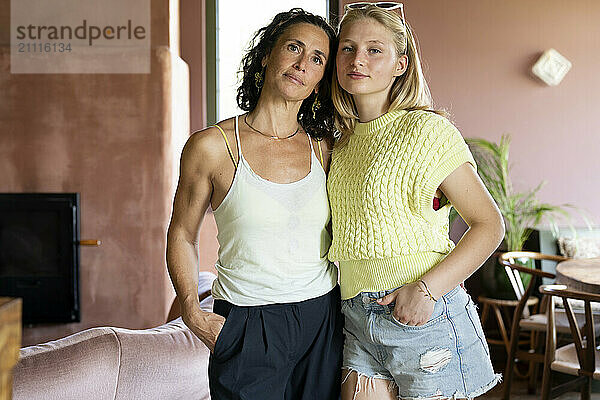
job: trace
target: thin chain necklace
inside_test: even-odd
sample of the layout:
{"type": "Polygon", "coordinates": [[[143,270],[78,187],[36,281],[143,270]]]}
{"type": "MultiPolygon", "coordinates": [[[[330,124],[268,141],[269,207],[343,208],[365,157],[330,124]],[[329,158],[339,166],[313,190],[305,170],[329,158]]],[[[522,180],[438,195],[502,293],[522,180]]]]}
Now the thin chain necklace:
{"type": "Polygon", "coordinates": [[[258,130],[248,123],[247,118],[247,113],[244,117],[244,121],[248,127],[249,127],[254,131],[264,136],[274,140],[283,140],[291,138],[297,134],[300,126],[298,125],[297,129],[290,135],[286,137],[280,137],[272,135],[266,134],[258,130]]]}

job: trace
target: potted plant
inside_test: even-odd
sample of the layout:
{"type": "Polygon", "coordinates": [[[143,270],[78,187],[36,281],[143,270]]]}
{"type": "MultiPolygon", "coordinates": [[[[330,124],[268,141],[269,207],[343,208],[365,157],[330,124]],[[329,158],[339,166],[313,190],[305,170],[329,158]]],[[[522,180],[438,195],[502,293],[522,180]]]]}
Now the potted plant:
{"type": "MultiPolygon", "coordinates": [[[[546,182],[542,182],[532,189],[520,192],[514,190],[510,176],[509,155],[510,139],[509,135],[503,135],[498,144],[484,139],[466,139],[477,164],[479,176],[496,202],[505,220],[505,237],[501,249],[507,251],[520,251],[535,227],[539,225],[542,220],[547,220],[554,231],[558,232],[555,218],[559,216],[569,217],[569,212],[565,209],[572,206],[566,204],[559,206],[541,202],[537,198],[538,192],[546,182]]],[[[497,298],[514,299],[515,295],[504,269],[493,263],[489,263],[494,268],[483,268],[482,273],[482,288],[491,297],[497,298]]],[[[534,267],[534,260],[528,259],[514,261],[531,268],[534,267]]],[[[520,274],[525,288],[531,278],[531,274],[520,274]]]]}

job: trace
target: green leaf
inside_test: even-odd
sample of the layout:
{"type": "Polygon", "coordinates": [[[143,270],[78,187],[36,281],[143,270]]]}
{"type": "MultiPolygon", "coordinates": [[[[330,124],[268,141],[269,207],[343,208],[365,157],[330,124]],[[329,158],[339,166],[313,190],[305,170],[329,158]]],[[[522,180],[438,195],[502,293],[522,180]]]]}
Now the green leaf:
{"type": "MultiPolygon", "coordinates": [[[[568,209],[578,209],[570,204],[554,205],[540,202],[537,198],[538,193],[542,189],[546,182],[543,181],[533,188],[522,192],[514,192],[510,174],[509,154],[510,146],[510,136],[506,134],[501,136],[499,143],[495,143],[481,138],[469,138],[465,140],[469,146],[478,166],[478,173],[490,194],[497,204],[505,220],[506,231],[505,240],[509,250],[513,251],[520,250],[534,228],[538,226],[543,220],[547,220],[551,225],[553,230],[557,227],[556,218],[561,217],[570,222],[572,216],[568,209]]],[[[586,223],[590,226],[589,222],[586,218],[586,223]]]]}

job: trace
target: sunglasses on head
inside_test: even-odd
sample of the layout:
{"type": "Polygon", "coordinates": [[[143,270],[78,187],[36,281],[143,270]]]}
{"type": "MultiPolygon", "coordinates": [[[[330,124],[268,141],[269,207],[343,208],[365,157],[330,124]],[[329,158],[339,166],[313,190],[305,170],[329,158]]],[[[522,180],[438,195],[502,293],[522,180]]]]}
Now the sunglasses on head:
{"type": "Polygon", "coordinates": [[[403,10],[403,3],[397,2],[356,2],[350,3],[344,6],[345,11],[356,9],[364,9],[370,6],[373,6],[383,10],[390,11],[400,9],[401,14],[402,22],[405,23],[404,11],[403,10]]]}
{"type": "Polygon", "coordinates": [[[369,6],[374,6],[386,10],[393,10],[399,8],[403,8],[403,4],[398,2],[355,2],[344,5],[346,10],[351,9],[363,9],[369,6]]]}

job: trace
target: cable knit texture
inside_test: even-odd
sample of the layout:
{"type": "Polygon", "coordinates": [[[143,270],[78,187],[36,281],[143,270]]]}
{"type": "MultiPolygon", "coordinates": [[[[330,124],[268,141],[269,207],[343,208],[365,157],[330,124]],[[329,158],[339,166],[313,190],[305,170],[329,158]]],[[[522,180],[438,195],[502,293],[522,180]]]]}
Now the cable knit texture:
{"type": "Polygon", "coordinates": [[[476,164],[461,134],[447,119],[432,112],[399,110],[389,112],[368,123],[358,123],[348,143],[344,147],[334,149],[328,181],[328,191],[332,214],[333,242],[329,252],[329,259],[340,263],[342,299],[348,299],[364,291],[377,291],[391,289],[416,280],[442,260],[455,247],[448,235],[448,217],[451,205],[447,204],[437,211],[432,208],[434,192],[448,175],[465,162],[476,164]]]}

